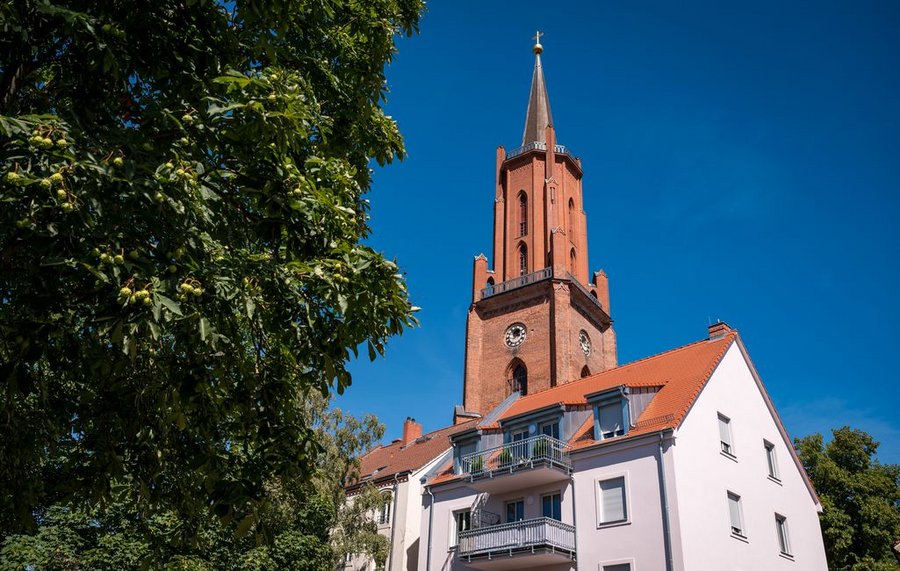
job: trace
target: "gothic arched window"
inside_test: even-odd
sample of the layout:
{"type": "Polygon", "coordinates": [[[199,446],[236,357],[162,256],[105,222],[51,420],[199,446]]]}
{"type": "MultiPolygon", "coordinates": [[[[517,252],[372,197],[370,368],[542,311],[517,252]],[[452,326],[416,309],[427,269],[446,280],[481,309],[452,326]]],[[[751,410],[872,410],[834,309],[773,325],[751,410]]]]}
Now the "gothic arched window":
{"type": "Polygon", "coordinates": [[[588,376],[591,374],[589,369],[587,365],[586,365],[582,368],[580,376],[583,378],[588,376]]]}
{"type": "Polygon", "coordinates": [[[518,363],[513,370],[513,391],[519,391],[521,396],[527,395],[527,369],[523,363],[518,363]]]}
{"type": "Polygon", "coordinates": [[[574,248],[573,247],[570,251],[570,273],[574,275],[576,274],[576,252],[574,248]]]}
{"type": "Polygon", "coordinates": [[[523,190],[519,194],[519,232],[519,236],[523,236],[527,235],[527,224],[528,220],[527,205],[527,196],[523,190]]]}
{"type": "Polygon", "coordinates": [[[523,242],[519,247],[518,251],[519,263],[519,275],[526,275],[528,272],[527,247],[523,242]]]}
{"type": "Polygon", "coordinates": [[[574,227],[575,225],[575,215],[574,200],[570,197],[568,204],[568,237],[572,244],[576,244],[574,227]]]}

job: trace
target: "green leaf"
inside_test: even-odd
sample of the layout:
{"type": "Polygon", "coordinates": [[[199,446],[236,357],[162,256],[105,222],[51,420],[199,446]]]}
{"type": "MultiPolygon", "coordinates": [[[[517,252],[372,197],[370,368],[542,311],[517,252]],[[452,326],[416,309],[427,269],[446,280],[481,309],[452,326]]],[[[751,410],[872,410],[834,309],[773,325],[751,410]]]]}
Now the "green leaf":
{"type": "Polygon", "coordinates": [[[180,305],[176,302],[162,294],[158,293],[157,292],[156,297],[162,305],[166,307],[166,309],[179,316],[183,316],[183,314],[180,305]]]}

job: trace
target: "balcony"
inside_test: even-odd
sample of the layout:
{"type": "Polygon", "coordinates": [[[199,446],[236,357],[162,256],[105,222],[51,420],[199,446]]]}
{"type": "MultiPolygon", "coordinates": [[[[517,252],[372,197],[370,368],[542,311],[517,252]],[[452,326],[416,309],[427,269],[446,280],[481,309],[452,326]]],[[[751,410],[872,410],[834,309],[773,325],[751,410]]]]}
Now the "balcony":
{"type": "Polygon", "coordinates": [[[508,280],[482,289],[481,292],[481,300],[486,298],[544,280],[552,277],[552,267],[548,267],[543,269],[508,280]]]}
{"type": "Polygon", "coordinates": [[[459,532],[456,558],[471,568],[491,570],[518,569],[569,562],[575,558],[575,527],[547,517],[527,520],[473,529],[459,532]]]}
{"type": "Polygon", "coordinates": [[[461,473],[469,477],[470,486],[479,491],[493,493],[532,487],[562,481],[568,479],[572,469],[568,444],[546,435],[540,435],[500,446],[465,455],[460,460],[461,473]]]}

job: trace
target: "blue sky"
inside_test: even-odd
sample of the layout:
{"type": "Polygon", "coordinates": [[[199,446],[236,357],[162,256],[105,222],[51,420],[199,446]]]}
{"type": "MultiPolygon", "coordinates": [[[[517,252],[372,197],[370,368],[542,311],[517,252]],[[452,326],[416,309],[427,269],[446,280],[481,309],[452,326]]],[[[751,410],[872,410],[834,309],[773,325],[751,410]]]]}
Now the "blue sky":
{"type": "Polygon", "coordinates": [[[520,144],[533,64],[530,39],[538,28],[545,33],[543,62],[558,140],[582,159],[591,269],[605,268],[611,279],[611,311],[618,337],[620,364],[704,338],[709,320],[721,319],[738,328],[792,437],[848,424],[870,431],[882,444],[879,455],[884,462],[900,462],[900,434],[898,354],[900,303],[900,2],[582,2],[564,6],[527,2],[433,2],[421,23],[421,35],[399,42],[400,53],[388,70],[390,114],[399,122],[409,153],[404,161],[376,171],[372,193],[372,245],[398,261],[405,272],[422,325],[391,341],[385,360],[353,363],[354,384],[336,404],[353,414],[374,413],[387,425],[386,440],[400,436],[404,417],[414,416],[430,431],[450,423],[453,406],[462,400],[465,319],[470,299],[472,257],[482,251],[491,257],[494,150],[500,143],[510,150],[520,144]]]}

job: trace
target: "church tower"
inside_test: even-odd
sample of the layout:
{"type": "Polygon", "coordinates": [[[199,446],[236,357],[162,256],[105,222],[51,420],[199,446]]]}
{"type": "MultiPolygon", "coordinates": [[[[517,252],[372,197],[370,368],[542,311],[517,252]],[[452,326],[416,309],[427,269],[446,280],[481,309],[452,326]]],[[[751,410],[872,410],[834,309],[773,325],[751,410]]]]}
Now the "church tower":
{"type": "Polygon", "coordinates": [[[586,219],[583,204],[581,161],[564,146],[557,144],[541,60],[540,32],[534,45],[535,63],[521,147],[507,153],[502,146],[497,148],[494,214],[493,270],[484,254],[475,257],[473,272],[473,296],[467,320],[463,406],[456,407],[455,422],[486,413],[515,391],[528,394],[617,366],[616,342],[609,311],[608,276],[601,270],[589,277],[586,219]]]}

